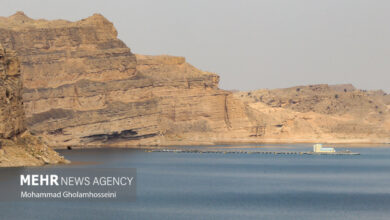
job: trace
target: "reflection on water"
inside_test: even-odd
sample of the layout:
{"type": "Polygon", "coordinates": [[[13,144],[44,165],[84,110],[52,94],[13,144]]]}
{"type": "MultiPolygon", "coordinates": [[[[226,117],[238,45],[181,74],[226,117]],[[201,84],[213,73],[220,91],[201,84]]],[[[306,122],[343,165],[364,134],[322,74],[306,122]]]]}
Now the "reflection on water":
{"type": "MultiPolygon", "coordinates": [[[[143,150],[125,149],[94,149],[61,151],[66,157],[75,162],[72,167],[137,167],[137,201],[129,203],[65,202],[20,202],[0,203],[0,219],[172,219],[370,219],[390,219],[390,147],[377,147],[373,148],[357,148],[352,150],[363,154],[358,156],[322,155],[275,155],[253,154],[205,154],[179,153],[148,153],[143,150]]],[[[226,146],[213,146],[212,148],[226,149],[255,150],[263,149],[271,151],[282,150],[310,151],[310,145],[268,145],[259,146],[251,145],[230,147],[226,146]]],[[[0,169],[0,174],[5,171],[0,169]]]]}

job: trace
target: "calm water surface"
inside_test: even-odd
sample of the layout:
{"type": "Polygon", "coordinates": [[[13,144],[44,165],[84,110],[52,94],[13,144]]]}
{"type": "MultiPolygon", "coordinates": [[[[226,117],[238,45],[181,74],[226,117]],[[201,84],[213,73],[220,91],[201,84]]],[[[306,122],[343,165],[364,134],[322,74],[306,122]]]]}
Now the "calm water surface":
{"type": "MultiPolygon", "coordinates": [[[[390,146],[367,147],[352,149],[363,154],[358,156],[317,155],[273,155],[251,154],[204,154],[182,153],[147,153],[142,150],[126,149],[95,149],[60,151],[69,159],[73,161],[95,163],[80,163],[79,167],[128,167],[137,168],[137,202],[120,203],[84,202],[0,202],[0,219],[147,219],[294,219],[390,219],[390,146]]],[[[254,150],[306,151],[310,150],[310,145],[266,145],[271,147],[254,150]]]]}

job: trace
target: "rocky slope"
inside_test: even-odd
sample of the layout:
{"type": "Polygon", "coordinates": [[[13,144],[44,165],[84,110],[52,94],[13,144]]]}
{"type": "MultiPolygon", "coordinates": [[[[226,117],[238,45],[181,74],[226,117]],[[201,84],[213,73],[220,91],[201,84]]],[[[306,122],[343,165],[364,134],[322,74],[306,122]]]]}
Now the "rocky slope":
{"type": "Polygon", "coordinates": [[[81,145],[125,145],[150,144],[206,143],[246,136],[251,125],[245,113],[245,106],[229,92],[218,89],[219,76],[201,71],[186,63],[184,58],[168,56],[150,56],[134,55],[126,45],[117,38],[117,33],[113,25],[102,16],[97,14],[77,22],[36,20],[29,18],[20,11],[14,15],[6,18],[0,18],[0,41],[8,48],[14,49],[21,58],[23,80],[25,87],[24,94],[27,122],[32,132],[45,137],[52,146],[81,145]]]}
{"type": "Polygon", "coordinates": [[[257,123],[255,127],[255,136],[265,141],[292,142],[356,142],[379,143],[390,143],[390,96],[382,91],[364,91],[355,89],[352,85],[311,85],[309,86],[301,86],[284,89],[262,90],[235,93],[236,97],[244,101],[248,106],[247,110],[251,119],[257,123]]]}
{"type": "Polygon", "coordinates": [[[22,94],[23,87],[20,72],[20,67],[19,60],[16,58],[15,53],[11,51],[6,51],[0,44],[0,167],[17,166],[31,166],[47,164],[53,164],[67,162],[63,157],[59,156],[56,152],[49,148],[41,141],[37,138],[33,136],[26,130],[22,94]]]}

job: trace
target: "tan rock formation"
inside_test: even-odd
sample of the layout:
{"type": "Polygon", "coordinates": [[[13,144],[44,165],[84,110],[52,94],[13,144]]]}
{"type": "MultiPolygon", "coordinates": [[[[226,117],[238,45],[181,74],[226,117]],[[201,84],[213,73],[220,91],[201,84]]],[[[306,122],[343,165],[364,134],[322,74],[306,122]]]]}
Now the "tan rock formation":
{"type": "Polygon", "coordinates": [[[10,138],[22,132],[26,129],[24,122],[24,114],[22,96],[22,82],[20,78],[19,62],[14,53],[10,51],[6,53],[5,49],[0,45],[0,113],[0,138],[10,138]]]}
{"type": "Polygon", "coordinates": [[[254,135],[265,141],[290,142],[356,142],[379,143],[386,143],[390,142],[390,104],[389,100],[390,96],[381,91],[366,91],[356,90],[352,85],[338,85],[334,86],[322,85],[313,85],[309,86],[301,86],[284,89],[262,90],[235,93],[235,96],[247,103],[248,107],[248,113],[253,121],[257,122],[254,135]]]}
{"type": "Polygon", "coordinates": [[[235,94],[218,88],[219,75],[199,70],[187,63],[183,57],[134,55],[124,43],[117,38],[117,32],[111,22],[97,14],[77,22],[37,20],[29,18],[21,11],[12,16],[0,18],[0,42],[8,48],[14,49],[21,58],[21,70],[25,87],[23,95],[28,127],[34,133],[44,137],[47,142],[54,147],[72,145],[127,145],[211,144],[225,142],[389,142],[389,108],[390,98],[381,91],[367,92],[357,90],[351,85],[321,85],[275,90],[261,90],[248,93],[240,92],[235,94]]]}
{"type": "Polygon", "coordinates": [[[218,89],[219,76],[201,71],[188,64],[183,57],[134,55],[126,45],[117,38],[117,33],[112,24],[99,14],[77,22],[36,20],[30,18],[19,12],[7,18],[0,18],[0,42],[16,51],[21,58],[22,73],[25,86],[24,97],[28,125],[32,132],[44,136],[52,146],[80,145],[119,145],[193,143],[204,142],[211,143],[240,136],[247,136],[250,125],[241,102],[236,100],[231,93],[218,89]]]}
{"type": "Polygon", "coordinates": [[[210,144],[218,142],[228,142],[248,137],[248,133],[252,125],[249,121],[245,112],[245,107],[242,102],[233,97],[231,92],[218,89],[219,75],[201,71],[186,63],[184,58],[180,57],[164,56],[151,56],[137,55],[137,66],[138,74],[151,78],[154,82],[154,86],[148,90],[153,97],[159,97],[158,107],[160,114],[160,123],[163,135],[162,144],[177,144],[181,143],[194,144],[210,144]]]}
{"type": "Polygon", "coordinates": [[[19,61],[16,57],[14,52],[10,51],[6,51],[0,44],[0,167],[9,166],[31,166],[67,162],[63,157],[59,156],[56,152],[49,148],[41,141],[37,138],[33,136],[26,130],[24,109],[23,104],[22,93],[23,87],[20,72],[20,66],[19,61]]]}

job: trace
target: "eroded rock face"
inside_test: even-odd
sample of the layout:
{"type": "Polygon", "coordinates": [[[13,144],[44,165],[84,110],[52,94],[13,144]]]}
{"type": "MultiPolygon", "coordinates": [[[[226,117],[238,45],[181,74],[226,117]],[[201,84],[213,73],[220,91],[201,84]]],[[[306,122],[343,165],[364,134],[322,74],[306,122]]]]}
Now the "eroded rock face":
{"type": "Polygon", "coordinates": [[[0,44],[0,123],[0,138],[10,138],[22,132],[27,128],[25,128],[24,119],[25,121],[24,113],[22,97],[22,92],[23,90],[18,58],[17,60],[14,52],[10,51],[6,53],[6,51],[0,44]]]}
{"type": "MultiPolygon", "coordinates": [[[[233,94],[218,88],[219,75],[199,70],[187,63],[183,57],[134,55],[124,43],[117,38],[117,33],[112,23],[102,16],[97,14],[77,22],[58,20],[52,21],[32,19],[20,12],[12,16],[0,19],[0,43],[16,51],[21,60],[21,71],[25,88],[23,92],[27,126],[33,133],[42,136],[54,147],[73,145],[124,145],[212,144],[226,142],[390,142],[389,96],[380,91],[368,92],[358,90],[351,85],[317,85],[275,90],[260,90],[249,93],[240,92],[233,94]]],[[[20,132],[19,126],[13,133],[20,132]]]]}
{"type": "Polygon", "coordinates": [[[128,78],[134,75],[136,66],[135,57],[126,46],[123,42],[117,39],[117,33],[112,23],[99,14],[96,14],[86,19],[76,22],[70,22],[62,20],[50,21],[29,19],[23,12],[19,12],[14,15],[7,18],[0,18],[0,41],[4,47],[15,50],[20,57],[23,76],[24,86],[29,89],[42,88],[54,88],[64,85],[72,84],[84,79],[101,82],[128,78]]]}
{"type": "Polygon", "coordinates": [[[219,76],[199,70],[187,63],[183,57],[134,55],[126,45],[117,38],[117,33],[112,24],[101,15],[95,15],[77,22],[34,20],[20,12],[7,18],[0,18],[0,41],[8,48],[15,49],[21,58],[22,73],[25,86],[24,95],[26,113],[28,125],[32,132],[46,137],[52,146],[80,145],[123,145],[146,144],[173,144],[179,142],[195,143],[201,141],[220,141],[227,137],[248,136],[247,130],[251,125],[246,116],[244,106],[229,92],[218,89],[219,76]]]}
{"type": "Polygon", "coordinates": [[[0,44],[0,167],[9,166],[31,166],[47,164],[63,163],[67,162],[63,157],[59,156],[56,152],[49,148],[41,141],[36,137],[32,136],[26,129],[25,118],[22,95],[23,88],[21,79],[19,61],[13,51],[9,51],[5,49],[0,44]]]}
{"type": "Polygon", "coordinates": [[[181,57],[163,56],[151,56],[137,55],[137,68],[138,74],[153,79],[154,86],[147,91],[154,97],[158,97],[159,101],[158,106],[158,110],[160,113],[160,124],[162,128],[164,144],[177,144],[181,141],[190,144],[208,144],[218,142],[229,142],[248,137],[252,125],[248,119],[245,111],[245,107],[241,101],[234,98],[231,92],[218,89],[219,76],[215,74],[202,71],[197,69],[185,62],[185,59],[181,57]]]}
{"type": "Polygon", "coordinates": [[[239,92],[234,95],[248,104],[248,113],[251,119],[257,123],[254,136],[266,140],[277,140],[285,142],[291,141],[314,142],[357,142],[386,143],[390,142],[390,104],[389,100],[390,96],[382,91],[364,91],[355,89],[352,85],[312,85],[308,86],[301,86],[283,89],[265,90],[259,90],[248,92],[239,92]]]}

